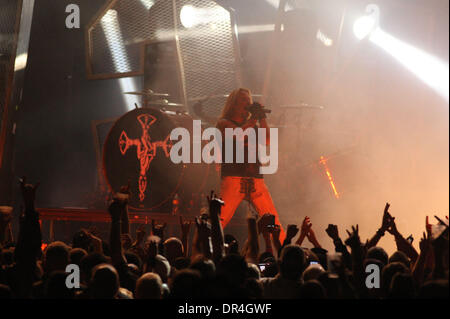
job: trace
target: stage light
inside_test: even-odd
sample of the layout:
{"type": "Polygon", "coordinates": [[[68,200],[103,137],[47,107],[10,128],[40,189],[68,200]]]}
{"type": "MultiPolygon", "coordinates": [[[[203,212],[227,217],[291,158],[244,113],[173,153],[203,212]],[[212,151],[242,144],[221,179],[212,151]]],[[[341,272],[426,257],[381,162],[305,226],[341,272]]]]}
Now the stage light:
{"type": "Polygon", "coordinates": [[[379,7],[374,4],[369,4],[366,8],[367,15],[364,16],[355,21],[353,28],[353,32],[358,39],[361,40],[365,38],[373,31],[378,27],[379,19],[379,7]]]}
{"type": "Polygon", "coordinates": [[[18,55],[15,60],[15,64],[14,71],[17,71],[25,69],[26,65],[27,65],[27,61],[28,57],[27,53],[23,53],[19,55],[18,55]]]}
{"type": "Polygon", "coordinates": [[[180,17],[182,25],[186,28],[191,28],[198,24],[196,14],[197,16],[197,12],[195,8],[191,5],[186,5],[184,6],[183,6],[180,13],[180,17]]]}
{"type": "MultiPolygon", "coordinates": [[[[279,4],[280,0],[265,0],[268,4],[274,8],[278,9],[279,8],[279,4]]],[[[286,11],[290,11],[294,9],[291,5],[287,3],[285,9],[286,11]]]]}
{"type": "Polygon", "coordinates": [[[229,12],[222,7],[218,5],[214,7],[210,8],[201,8],[195,7],[191,5],[184,5],[180,12],[180,17],[181,23],[185,28],[190,29],[197,26],[201,25],[212,24],[216,24],[226,20],[230,20],[230,16],[229,12]]]}
{"type": "Polygon", "coordinates": [[[316,34],[316,38],[326,46],[332,46],[333,44],[333,40],[331,39],[326,35],[319,29],[316,34]]]}
{"type": "Polygon", "coordinates": [[[148,10],[154,5],[154,1],[152,0],[140,0],[140,1],[146,8],[148,10]]]}
{"type": "MultiPolygon", "coordinates": [[[[108,10],[101,20],[101,24],[111,53],[116,71],[122,73],[129,72],[130,68],[130,63],[127,54],[118,18],[118,14],[116,10],[108,10]]],[[[125,92],[136,91],[136,86],[132,78],[121,78],[119,81],[122,91],[125,92]]],[[[128,111],[135,109],[135,103],[139,102],[137,97],[130,95],[123,95],[124,100],[128,111]]]]}
{"type": "Polygon", "coordinates": [[[367,16],[358,19],[355,23],[353,29],[355,36],[360,40],[364,39],[373,29],[375,25],[375,21],[374,18],[367,16]]]}
{"type": "Polygon", "coordinates": [[[371,34],[370,41],[383,49],[393,57],[401,64],[440,95],[447,101],[449,100],[449,65],[435,57],[398,39],[378,28],[371,34]]]}
{"type": "Polygon", "coordinates": [[[449,98],[449,65],[435,57],[413,46],[398,39],[384,31],[379,26],[379,8],[374,4],[367,6],[366,10],[369,14],[357,20],[354,25],[354,33],[360,40],[368,36],[369,40],[388,53],[417,77],[436,92],[448,102],[449,98]]]}

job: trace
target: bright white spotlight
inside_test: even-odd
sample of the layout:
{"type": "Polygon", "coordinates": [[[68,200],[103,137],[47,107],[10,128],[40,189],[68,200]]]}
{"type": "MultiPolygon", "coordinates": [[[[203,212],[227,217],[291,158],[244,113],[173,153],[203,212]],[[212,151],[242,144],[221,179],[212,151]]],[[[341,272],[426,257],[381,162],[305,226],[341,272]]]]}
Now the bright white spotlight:
{"type": "Polygon", "coordinates": [[[140,0],[142,4],[143,5],[145,6],[148,11],[154,4],[154,1],[152,0],[140,0]]]}
{"type": "Polygon", "coordinates": [[[27,61],[28,57],[27,53],[22,53],[16,57],[14,71],[18,71],[24,69],[25,69],[26,65],[27,65],[27,61]]]}
{"type": "Polygon", "coordinates": [[[359,18],[354,24],[353,30],[356,37],[360,40],[361,40],[367,36],[374,28],[375,24],[375,19],[372,17],[368,16],[364,16],[364,17],[359,18]]]}
{"type": "Polygon", "coordinates": [[[360,18],[355,22],[353,27],[353,31],[356,37],[360,40],[364,39],[366,37],[378,27],[379,19],[379,7],[374,4],[369,4],[366,8],[367,15],[360,18]]]}
{"type": "Polygon", "coordinates": [[[370,41],[382,48],[421,80],[434,90],[447,101],[449,100],[449,65],[435,57],[396,38],[388,34],[378,27],[370,37],[370,41]]]}
{"type": "Polygon", "coordinates": [[[182,25],[186,28],[191,28],[195,26],[199,23],[197,17],[197,13],[196,8],[191,5],[186,5],[184,6],[183,6],[180,13],[180,17],[182,25]]]}
{"type": "MultiPolygon", "coordinates": [[[[280,0],[265,0],[266,2],[274,8],[277,9],[279,8],[279,4],[280,0]]],[[[293,8],[289,3],[287,3],[285,9],[286,11],[290,11],[294,9],[293,8]]]]}
{"type": "Polygon", "coordinates": [[[195,7],[191,5],[184,5],[181,10],[180,15],[180,19],[183,26],[188,29],[201,25],[207,25],[216,24],[230,19],[230,13],[222,7],[218,5],[210,8],[201,8],[195,7]]]}
{"type": "Polygon", "coordinates": [[[357,38],[361,40],[368,36],[370,41],[378,46],[387,52],[423,82],[429,86],[447,101],[449,100],[449,65],[435,57],[396,38],[382,30],[379,26],[379,9],[377,5],[371,4],[366,7],[367,15],[359,19],[355,22],[353,30],[357,38]]]}

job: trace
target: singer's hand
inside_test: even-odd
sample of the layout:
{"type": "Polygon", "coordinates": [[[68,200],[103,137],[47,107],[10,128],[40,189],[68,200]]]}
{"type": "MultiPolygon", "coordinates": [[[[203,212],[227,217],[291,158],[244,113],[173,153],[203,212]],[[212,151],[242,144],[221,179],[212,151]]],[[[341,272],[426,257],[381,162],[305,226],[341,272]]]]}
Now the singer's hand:
{"type": "Polygon", "coordinates": [[[264,108],[260,103],[254,103],[247,108],[247,109],[252,115],[252,117],[250,118],[260,120],[267,118],[266,113],[268,113],[271,111],[264,108]]]}

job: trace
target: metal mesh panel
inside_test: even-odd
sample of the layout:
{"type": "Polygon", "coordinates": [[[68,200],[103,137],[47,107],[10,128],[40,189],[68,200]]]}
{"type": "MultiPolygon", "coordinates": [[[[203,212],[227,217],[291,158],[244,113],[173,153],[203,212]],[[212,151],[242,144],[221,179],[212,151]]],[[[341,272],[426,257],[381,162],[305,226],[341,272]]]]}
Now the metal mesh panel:
{"type": "MultiPolygon", "coordinates": [[[[177,4],[177,16],[180,17],[181,11],[184,5],[190,5],[196,8],[200,11],[199,16],[203,16],[203,22],[189,29],[183,26],[182,21],[178,21],[180,48],[184,69],[186,88],[186,92],[188,100],[211,95],[227,94],[238,86],[238,79],[236,71],[235,46],[233,38],[233,33],[230,14],[227,10],[217,4],[216,2],[208,0],[180,0],[176,2],[177,4]]],[[[219,98],[213,98],[204,103],[203,110],[208,116],[216,117],[220,114],[226,99],[224,96],[219,98]]]]}
{"type": "MultiPolygon", "coordinates": [[[[194,104],[196,99],[212,95],[225,95],[238,86],[239,80],[236,70],[235,47],[230,12],[212,0],[176,0],[175,17],[172,0],[118,0],[105,12],[103,16],[90,30],[90,46],[92,70],[94,74],[112,74],[134,72],[140,71],[141,57],[140,45],[144,42],[174,41],[176,29],[179,41],[179,51],[183,68],[185,91],[190,107],[194,104]],[[194,7],[200,17],[200,22],[190,28],[183,26],[180,16],[182,8],[187,5],[194,7]]],[[[227,98],[223,96],[219,98],[213,98],[203,104],[203,112],[210,116],[218,116],[227,98]]]]}
{"type": "Polygon", "coordinates": [[[14,54],[15,56],[14,48],[15,50],[15,31],[16,17],[19,1],[15,0],[0,0],[0,130],[1,128],[1,118],[2,120],[6,101],[6,93],[8,82],[9,71],[11,70],[11,61],[14,54]]]}
{"type": "MultiPolygon", "coordinates": [[[[90,46],[92,74],[111,74],[135,72],[142,72],[141,55],[141,42],[147,40],[151,37],[153,26],[150,20],[150,14],[149,9],[151,9],[154,1],[150,0],[120,0],[115,2],[89,30],[90,37],[89,48],[90,46]]],[[[170,17],[169,21],[174,19],[170,17]]]]}

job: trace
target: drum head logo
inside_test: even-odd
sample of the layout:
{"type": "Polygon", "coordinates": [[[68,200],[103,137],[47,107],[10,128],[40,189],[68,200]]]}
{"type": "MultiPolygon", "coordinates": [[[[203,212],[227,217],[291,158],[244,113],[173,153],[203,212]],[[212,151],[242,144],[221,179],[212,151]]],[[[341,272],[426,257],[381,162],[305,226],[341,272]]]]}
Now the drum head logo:
{"type": "Polygon", "coordinates": [[[183,171],[183,166],[172,163],[170,156],[171,143],[170,134],[175,125],[161,111],[150,109],[137,109],[122,116],[113,126],[105,142],[103,153],[103,166],[105,177],[112,191],[117,192],[121,185],[126,185],[129,179],[131,188],[130,207],[137,209],[154,209],[171,199],[179,187],[183,171]]]}

